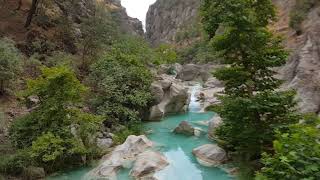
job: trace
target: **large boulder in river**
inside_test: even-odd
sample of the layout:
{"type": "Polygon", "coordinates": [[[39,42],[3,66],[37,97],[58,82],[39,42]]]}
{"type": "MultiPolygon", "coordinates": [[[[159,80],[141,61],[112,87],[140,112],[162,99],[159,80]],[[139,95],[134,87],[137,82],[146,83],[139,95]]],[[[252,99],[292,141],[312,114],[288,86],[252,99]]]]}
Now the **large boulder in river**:
{"type": "Polygon", "coordinates": [[[156,81],[152,83],[151,88],[151,92],[153,96],[154,102],[153,106],[150,109],[149,117],[146,119],[155,121],[160,119],[167,114],[172,113],[184,112],[187,108],[189,96],[187,88],[185,88],[180,80],[176,80],[173,76],[166,75],[164,74],[160,76],[158,76],[156,81]]]}
{"type": "Polygon", "coordinates": [[[192,136],[196,133],[193,132],[195,132],[195,128],[190,125],[187,121],[183,121],[174,129],[174,133],[178,134],[182,134],[192,136]]]}
{"type": "Polygon", "coordinates": [[[201,165],[209,167],[214,167],[222,164],[227,160],[227,156],[225,151],[217,145],[213,144],[206,144],[194,149],[193,149],[192,153],[195,155],[197,160],[201,165]]]}
{"type": "Polygon", "coordinates": [[[212,140],[214,140],[215,134],[215,130],[222,124],[222,120],[220,116],[216,116],[214,117],[209,121],[208,132],[208,138],[212,140]]]}
{"type": "Polygon", "coordinates": [[[146,151],[152,147],[153,146],[153,142],[152,142],[145,136],[144,135],[138,136],[130,135],[123,144],[116,147],[110,154],[106,155],[102,158],[102,163],[97,167],[87,174],[87,179],[93,179],[91,180],[100,179],[116,179],[117,173],[118,170],[122,168],[130,168],[136,159],[138,155],[146,151]]]}
{"type": "Polygon", "coordinates": [[[203,65],[189,64],[185,64],[187,65],[183,65],[182,69],[177,75],[177,79],[180,79],[184,81],[197,81],[199,80],[204,82],[208,80],[212,75],[211,74],[211,68],[213,68],[209,65],[203,65]]]}
{"type": "Polygon", "coordinates": [[[151,151],[147,151],[142,153],[137,157],[137,158],[130,173],[130,175],[136,179],[154,179],[153,175],[158,171],[162,170],[163,169],[167,166],[169,165],[169,163],[164,155],[158,152],[151,151]]]}

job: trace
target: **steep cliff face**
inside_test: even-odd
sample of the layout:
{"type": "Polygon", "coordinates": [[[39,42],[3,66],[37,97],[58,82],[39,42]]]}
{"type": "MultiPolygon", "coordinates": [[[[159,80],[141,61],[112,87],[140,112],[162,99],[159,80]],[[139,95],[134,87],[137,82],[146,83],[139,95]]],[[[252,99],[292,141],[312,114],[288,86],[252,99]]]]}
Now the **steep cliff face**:
{"type": "Polygon", "coordinates": [[[177,42],[178,38],[178,34],[184,31],[191,29],[192,32],[192,24],[195,23],[198,12],[198,8],[200,4],[200,0],[158,0],[152,5],[151,5],[148,11],[146,21],[146,34],[147,38],[152,44],[156,45],[162,43],[173,43],[177,42]]]}
{"type": "Polygon", "coordinates": [[[104,7],[106,11],[110,12],[114,21],[120,26],[120,30],[124,33],[143,36],[144,34],[142,24],[139,20],[128,16],[125,8],[121,6],[120,0],[66,0],[44,1],[39,1],[38,9],[32,21],[31,25],[27,28],[24,27],[27,15],[31,5],[31,0],[22,0],[21,8],[17,9],[19,2],[18,0],[8,0],[6,1],[0,1],[0,36],[8,37],[16,41],[20,50],[28,55],[32,55],[35,51],[40,54],[49,54],[53,51],[62,51],[74,54],[76,54],[78,50],[76,46],[77,42],[83,37],[81,30],[82,23],[86,21],[90,17],[94,16],[96,11],[95,4],[99,2],[99,7],[104,7]],[[38,46],[34,47],[36,41],[38,46]],[[39,50],[35,48],[40,48],[39,50]]]}
{"type": "Polygon", "coordinates": [[[144,34],[142,22],[139,19],[130,17],[127,13],[125,8],[121,6],[121,0],[104,0],[107,5],[113,10],[116,16],[115,17],[119,20],[121,28],[125,31],[130,34],[135,35],[143,36],[144,34]]]}
{"type": "Polygon", "coordinates": [[[299,107],[302,112],[313,112],[320,113],[320,15],[320,6],[318,5],[313,6],[307,13],[304,20],[301,25],[301,32],[298,33],[289,27],[289,19],[290,13],[295,4],[295,0],[274,0],[274,2],[278,8],[279,12],[279,21],[272,26],[276,31],[284,35],[286,39],[286,46],[291,51],[289,59],[286,65],[281,70],[282,76],[286,81],[285,88],[291,88],[297,91],[299,102],[299,107]]]}

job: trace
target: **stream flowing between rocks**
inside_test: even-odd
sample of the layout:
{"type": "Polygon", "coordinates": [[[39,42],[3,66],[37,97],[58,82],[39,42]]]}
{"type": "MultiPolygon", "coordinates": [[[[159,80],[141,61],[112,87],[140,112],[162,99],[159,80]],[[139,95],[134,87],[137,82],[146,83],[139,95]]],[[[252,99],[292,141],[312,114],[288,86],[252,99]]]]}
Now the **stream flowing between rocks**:
{"type": "MultiPolygon", "coordinates": [[[[226,172],[219,168],[211,167],[205,167],[199,164],[191,151],[195,148],[205,144],[210,144],[214,143],[207,138],[207,129],[208,127],[197,122],[207,121],[216,115],[212,112],[200,112],[202,108],[200,103],[197,100],[197,94],[202,88],[200,84],[197,84],[190,87],[191,98],[188,112],[179,114],[171,115],[164,118],[158,122],[145,123],[145,128],[152,133],[147,136],[153,142],[157,143],[157,150],[163,153],[167,158],[170,164],[165,168],[154,175],[159,180],[226,180],[233,179],[226,172]],[[181,121],[188,121],[192,126],[200,128],[204,130],[200,136],[186,136],[173,133],[172,130],[178,126],[181,121]]],[[[85,180],[85,176],[93,167],[89,168],[82,168],[60,174],[46,179],[50,180],[85,180]]],[[[124,169],[119,171],[117,179],[120,180],[133,180],[129,175],[130,169],[124,169]]]]}

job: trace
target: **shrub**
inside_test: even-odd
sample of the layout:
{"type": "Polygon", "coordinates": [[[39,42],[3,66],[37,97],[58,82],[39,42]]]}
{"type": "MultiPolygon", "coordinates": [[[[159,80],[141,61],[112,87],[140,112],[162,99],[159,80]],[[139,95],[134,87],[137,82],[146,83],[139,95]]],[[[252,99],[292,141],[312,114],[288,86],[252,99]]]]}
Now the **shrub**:
{"type": "Polygon", "coordinates": [[[12,155],[1,155],[0,158],[0,173],[6,174],[17,175],[21,175],[24,169],[32,163],[33,161],[30,154],[29,150],[28,149],[26,150],[21,150],[12,155]]]}
{"type": "Polygon", "coordinates": [[[304,122],[297,124],[291,126],[288,133],[282,133],[278,132],[276,140],[272,143],[275,151],[274,154],[266,153],[263,156],[262,163],[265,165],[257,175],[256,179],[278,179],[289,180],[308,179],[313,180],[320,179],[320,146],[319,142],[320,138],[320,132],[318,127],[316,127],[320,125],[320,120],[315,116],[310,116],[305,118],[304,122]]]}
{"type": "Polygon", "coordinates": [[[4,95],[3,94],[11,91],[14,86],[14,84],[16,81],[18,73],[21,71],[21,67],[22,57],[19,52],[17,48],[14,46],[14,42],[8,39],[4,38],[0,40],[0,95],[4,95]]]}
{"type": "Polygon", "coordinates": [[[102,118],[94,115],[82,112],[78,107],[81,105],[84,94],[87,88],[80,83],[71,70],[62,66],[61,67],[43,68],[41,76],[34,80],[28,80],[27,89],[23,94],[26,98],[32,95],[38,97],[40,102],[32,112],[14,122],[10,129],[10,138],[14,146],[20,149],[24,149],[31,148],[31,155],[35,160],[35,164],[42,166],[48,171],[53,171],[58,170],[69,165],[79,164],[83,163],[81,157],[88,155],[92,156],[93,148],[95,145],[95,136],[102,122],[102,118]]]}
{"type": "Polygon", "coordinates": [[[98,114],[106,116],[112,122],[125,124],[131,122],[139,122],[141,113],[144,112],[151,100],[150,87],[152,79],[151,72],[147,69],[145,65],[147,62],[148,54],[151,50],[145,45],[141,44],[140,40],[137,42],[130,40],[121,41],[116,44],[102,57],[98,59],[98,61],[91,66],[91,73],[89,77],[89,81],[95,92],[94,96],[92,99],[92,104],[93,108],[98,114]]]}
{"type": "Polygon", "coordinates": [[[301,24],[305,19],[307,16],[311,8],[314,7],[318,0],[296,0],[296,3],[293,9],[291,10],[290,15],[290,20],[289,24],[291,28],[295,29],[298,33],[301,33],[301,24]]]}

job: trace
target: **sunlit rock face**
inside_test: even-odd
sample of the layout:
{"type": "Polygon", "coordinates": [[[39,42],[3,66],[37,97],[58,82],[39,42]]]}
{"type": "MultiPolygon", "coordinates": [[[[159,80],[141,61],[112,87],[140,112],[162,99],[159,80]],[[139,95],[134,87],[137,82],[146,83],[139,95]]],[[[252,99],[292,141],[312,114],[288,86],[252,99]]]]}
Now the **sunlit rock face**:
{"type": "Polygon", "coordinates": [[[186,27],[194,22],[197,16],[198,12],[198,8],[200,4],[200,0],[157,0],[154,4],[150,6],[147,14],[146,25],[146,34],[147,38],[153,45],[157,45],[163,43],[171,43],[175,42],[177,37],[177,33],[182,31],[186,27]]]}
{"type": "MultiPolygon", "coordinates": [[[[119,23],[122,30],[132,35],[134,35],[143,36],[144,34],[143,26],[141,21],[139,19],[130,17],[127,13],[125,8],[121,5],[121,0],[104,0],[105,4],[106,3],[113,12],[119,23]]],[[[102,1],[104,1],[103,0],[99,0],[102,1]]]]}
{"type": "Polygon", "coordinates": [[[282,77],[286,82],[282,88],[289,89],[296,89],[299,101],[299,109],[303,112],[313,112],[320,113],[320,36],[320,20],[319,15],[320,9],[319,5],[316,5],[312,8],[309,11],[301,25],[301,31],[298,33],[289,27],[290,14],[296,2],[292,0],[273,0],[278,10],[279,20],[271,26],[274,31],[283,35],[285,39],[285,45],[290,51],[290,56],[285,66],[280,70],[282,77]]]}

